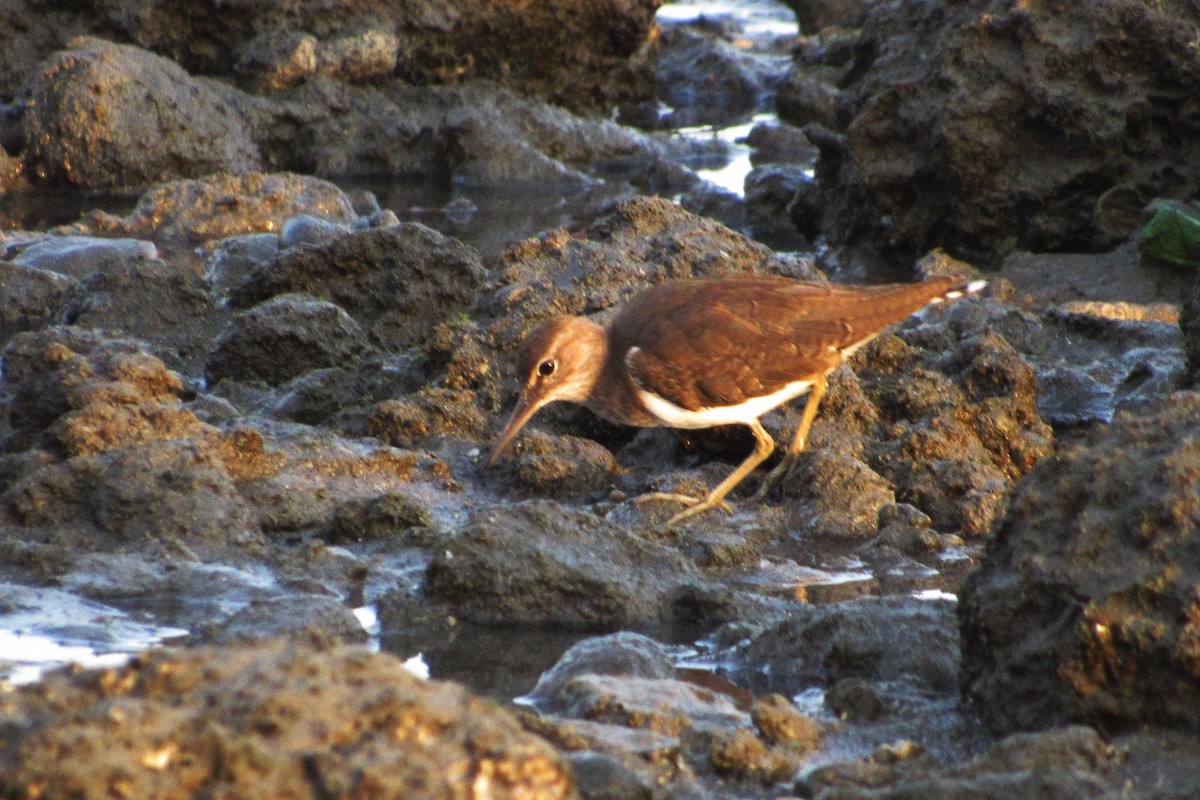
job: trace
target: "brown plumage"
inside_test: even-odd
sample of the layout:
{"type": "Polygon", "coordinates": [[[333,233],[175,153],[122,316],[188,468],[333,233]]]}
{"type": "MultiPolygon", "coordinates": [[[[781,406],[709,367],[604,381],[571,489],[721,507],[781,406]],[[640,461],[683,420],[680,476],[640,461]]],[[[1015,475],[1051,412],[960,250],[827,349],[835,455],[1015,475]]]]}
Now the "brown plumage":
{"type": "Polygon", "coordinates": [[[808,403],[784,464],[768,477],[768,486],[790,473],[824,391],[826,376],[858,348],[887,328],[928,305],[978,291],[984,282],[966,283],[948,276],[914,284],[851,286],[809,282],[777,276],[742,274],[662,282],[637,295],[615,315],[606,330],[582,317],[556,317],[540,325],[526,338],[517,360],[523,385],[520,400],[488,460],[489,465],[539,407],[559,399],[582,404],[612,422],[645,427],[699,428],[738,423],[749,426],[758,443],[754,453],[702,501],[675,495],[667,496],[693,505],[673,518],[669,524],[723,503],[726,494],[773,451],[774,443],[757,420],[764,412],[810,390],[808,403]]]}

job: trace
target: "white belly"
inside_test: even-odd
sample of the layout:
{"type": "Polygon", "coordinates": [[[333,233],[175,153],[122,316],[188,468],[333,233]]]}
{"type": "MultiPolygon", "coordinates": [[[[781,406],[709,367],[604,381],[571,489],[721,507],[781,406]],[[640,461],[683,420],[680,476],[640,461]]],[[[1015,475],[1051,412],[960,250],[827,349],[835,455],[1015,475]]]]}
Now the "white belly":
{"type": "Polygon", "coordinates": [[[699,429],[728,424],[749,424],[770,410],[791,400],[807,391],[812,385],[813,381],[798,381],[789,384],[775,393],[751,399],[737,405],[703,408],[697,411],[687,410],[651,392],[637,387],[637,395],[648,411],[669,427],[684,429],[699,429]]]}

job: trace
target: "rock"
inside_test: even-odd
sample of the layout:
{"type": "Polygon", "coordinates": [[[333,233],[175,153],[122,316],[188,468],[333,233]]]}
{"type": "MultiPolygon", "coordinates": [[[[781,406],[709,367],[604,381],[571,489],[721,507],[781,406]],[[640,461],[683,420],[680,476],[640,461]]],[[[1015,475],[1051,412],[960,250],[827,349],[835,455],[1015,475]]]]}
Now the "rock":
{"type": "Polygon", "coordinates": [[[66,235],[39,237],[19,247],[10,260],[16,265],[50,271],[81,280],[100,272],[104,272],[117,268],[127,261],[151,261],[159,258],[158,250],[152,242],[139,239],[121,239],[66,235]]]}
{"type": "Polygon", "coordinates": [[[583,751],[565,754],[583,800],[652,800],[654,793],[653,782],[643,778],[612,756],[583,751]]]}
{"type": "Polygon", "coordinates": [[[696,570],[675,551],[633,535],[589,513],[569,510],[550,501],[528,501],[504,506],[484,507],[471,513],[468,524],[451,543],[431,561],[426,574],[425,593],[431,601],[450,607],[455,615],[473,622],[552,626],[580,630],[623,627],[638,621],[660,620],[672,614],[672,596],[686,584],[702,582],[696,570]]]}
{"type": "Polygon", "coordinates": [[[252,600],[247,606],[220,623],[214,625],[199,638],[200,642],[214,644],[230,644],[286,636],[294,636],[314,631],[331,640],[338,639],[349,643],[364,642],[369,638],[352,611],[343,603],[332,597],[316,595],[293,595],[284,597],[252,600]]]}
{"type": "Polygon", "coordinates": [[[307,214],[303,214],[286,220],[279,234],[279,249],[286,249],[303,246],[315,246],[325,244],[350,233],[351,229],[348,225],[335,222],[328,219],[307,214]]]}
{"type": "Polygon", "coordinates": [[[49,59],[31,85],[31,107],[24,117],[25,139],[29,146],[28,161],[39,181],[64,181],[87,190],[126,189],[175,178],[197,177],[215,172],[244,173],[258,168],[262,162],[236,111],[208,84],[194,79],[173,62],[138,48],[97,39],[82,39],[49,59]]]}
{"type": "Polygon", "coordinates": [[[560,693],[563,711],[566,716],[651,731],[673,737],[679,737],[689,731],[722,731],[749,730],[750,718],[730,697],[681,680],[640,678],[587,674],[575,678],[566,684],[560,693]]]}
{"type": "MultiPolygon", "coordinates": [[[[781,82],[776,95],[776,104],[780,119],[793,126],[816,133],[823,130],[840,130],[844,125],[849,96],[831,84],[812,76],[797,74],[789,77],[781,82]]],[[[818,137],[818,140],[831,141],[827,135],[818,137]]],[[[805,162],[812,161],[811,154],[806,154],[805,162]]],[[[806,135],[812,148],[812,136],[806,135]]],[[[831,148],[830,153],[839,152],[831,148]]]]}
{"type": "Polygon", "coordinates": [[[141,446],[81,456],[43,468],[13,485],[0,498],[0,504],[10,519],[25,527],[70,527],[100,533],[78,544],[79,549],[115,550],[136,543],[155,543],[169,551],[180,543],[194,553],[210,557],[228,547],[250,541],[255,536],[250,509],[236,489],[217,448],[187,439],[175,441],[150,441],[141,446]]]}
{"type": "Polygon", "coordinates": [[[99,15],[76,9],[31,11],[22,6],[6,9],[0,20],[0,36],[11,45],[0,56],[0,96],[12,96],[36,63],[73,36],[89,33],[104,35],[170,56],[195,73],[227,77],[239,76],[261,89],[277,89],[316,77],[352,81],[385,81],[395,70],[406,83],[422,86],[480,79],[505,82],[520,92],[580,111],[602,113],[623,101],[651,99],[656,2],[595,0],[575,5],[567,15],[558,7],[498,5],[478,0],[455,0],[451,3],[383,6],[368,0],[354,0],[332,9],[319,0],[304,0],[284,8],[243,8],[234,26],[222,9],[130,4],[99,15]]]}
{"type": "Polygon", "coordinates": [[[217,305],[212,287],[192,270],[181,265],[157,260],[123,259],[105,263],[101,269],[82,279],[67,292],[53,318],[57,324],[110,331],[155,344],[161,357],[169,359],[174,367],[188,369],[198,366],[207,352],[224,314],[217,305]]]}
{"type": "Polygon", "coordinates": [[[710,757],[713,768],[723,777],[757,781],[765,786],[785,781],[795,774],[800,765],[800,760],[794,753],[771,749],[750,730],[742,729],[731,734],[715,735],[710,757]]]}
{"type": "Polygon", "coordinates": [[[1054,455],[1020,484],[978,570],[969,577],[962,593],[963,689],[990,727],[1001,732],[1037,729],[1070,721],[1101,722],[1108,728],[1134,728],[1151,722],[1193,732],[1200,728],[1195,695],[1200,662],[1195,605],[1194,551],[1200,531],[1200,510],[1195,489],[1197,426],[1200,395],[1180,392],[1146,415],[1119,414],[1110,427],[1097,429],[1081,443],[1054,455]]]}
{"type": "Polygon", "coordinates": [[[75,283],[73,279],[55,272],[36,268],[18,266],[8,262],[0,262],[0,347],[15,334],[40,328],[47,323],[64,296],[75,283]]]}
{"type": "Polygon", "coordinates": [[[233,306],[244,308],[282,293],[303,292],[328,299],[345,309],[379,346],[396,352],[429,340],[432,327],[470,308],[483,282],[484,272],[477,252],[416,222],[355,232],[324,244],[284,251],[276,261],[252,273],[231,296],[233,306]]]}
{"type": "MultiPolygon", "coordinates": [[[[994,798],[1023,796],[1079,799],[1105,797],[1117,791],[1123,754],[1106,744],[1093,729],[1073,727],[1031,735],[1016,735],[997,742],[989,752],[963,763],[941,766],[934,763],[911,742],[909,748],[882,747],[865,762],[847,762],[821,767],[803,777],[797,788],[803,794],[848,800],[898,800],[916,797],[950,800],[965,797],[994,798]]],[[[1164,777],[1160,772],[1154,780],[1160,784],[1164,777]]],[[[1123,791],[1133,788],[1128,782],[1123,791]]]]}
{"type": "MultiPolygon", "coordinates": [[[[386,400],[378,404],[370,413],[365,422],[365,432],[387,444],[399,447],[416,447],[436,436],[447,436],[475,441],[482,439],[490,429],[488,420],[478,407],[474,393],[438,388],[425,388],[395,400],[386,400]]],[[[582,465],[576,469],[573,465],[559,462],[561,479],[569,485],[585,486],[589,482],[598,480],[597,471],[582,465]]]]}
{"type": "Polygon", "coordinates": [[[785,744],[801,752],[813,749],[820,734],[820,726],[810,718],[801,714],[791,702],[780,694],[770,694],[755,701],[751,711],[752,720],[763,740],[772,745],[785,744]]]}
{"type": "Polygon", "coordinates": [[[298,84],[317,72],[318,64],[317,50],[320,46],[319,40],[311,34],[274,28],[259,35],[239,47],[236,68],[239,74],[247,77],[257,88],[278,90],[298,84]]]}
{"type": "Polygon", "coordinates": [[[957,687],[957,636],[953,604],[939,601],[920,601],[902,598],[867,598],[828,606],[800,606],[792,617],[767,628],[734,651],[727,669],[739,683],[755,691],[775,691],[791,696],[812,685],[827,686],[843,678],[856,677],[875,683],[909,683],[924,692],[947,695],[957,687]]]}
{"type": "Polygon", "coordinates": [[[862,25],[872,4],[866,0],[785,0],[786,4],[795,12],[801,35],[811,35],[825,32],[831,28],[856,28],[862,25]]]}
{"type": "Polygon", "coordinates": [[[789,165],[756,166],[744,179],[746,222],[756,239],[779,249],[796,250],[802,249],[804,244],[789,216],[790,204],[802,185],[810,181],[805,167],[789,165]]]}
{"type": "Polygon", "coordinates": [[[161,240],[197,243],[220,240],[235,235],[278,231],[286,221],[300,214],[309,214],[337,222],[351,223],[356,217],[351,201],[337,186],[325,180],[291,173],[252,173],[244,175],[217,174],[194,180],[177,180],[155,186],[142,195],[133,211],[123,218],[95,211],[68,230],[102,235],[135,236],[161,240]]]}
{"type": "Polygon", "coordinates": [[[583,675],[602,675],[661,680],[675,678],[676,671],[664,646],[647,636],[630,632],[619,632],[613,634],[585,639],[573,645],[563,654],[555,665],[540,676],[535,687],[526,698],[544,712],[562,710],[566,701],[565,691],[570,682],[583,675]]]}
{"type": "Polygon", "coordinates": [[[351,500],[337,509],[328,530],[322,537],[331,544],[348,544],[369,541],[401,540],[405,541],[420,540],[421,531],[435,526],[429,510],[413,499],[395,491],[369,498],[351,500]]]}
{"type": "Polygon", "coordinates": [[[814,162],[819,152],[798,127],[777,122],[759,122],[753,126],[746,138],[746,143],[751,149],[751,162],[754,167],[761,167],[773,164],[783,164],[795,168],[804,164],[814,162]]]}
{"type": "Polygon", "coordinates": [[[524,435],[513,449],[497,463],[499,476],[507,478],[527,495],[531,494],[555,498],[575,496],[594,497],[608,491],[612,478],[619,468],[612,454],[602,446],[590,440],[577,437],[551,437],[534,430],[524,435]]]}
{"type": "Polygon", "coordinates": [[[112,339],[92,331],[66,327],[26,333],[13,337],[3,352],[5,367],[2,384],[5,410],[10,431],[3,448],[11,453],[30,448],[47,432],[70,453],[88,453],[163,438],[176,438],[181,424],[188,435],[201,427],[198,421],[180,406],[183,384],[179,376],[171,371],[140,342],[126,339],[112,339]]]}
{"type": "Polygon", "coordinates": [[[555,752],[540,739],[523,731],[510,713],[452,683],[419,680],[394,657],[312,638],[243,646],[150,652],[137,657],[129,666],[90,672],[60,671],[32,688],[5,696],[0,712],[8,746],[0,758],[0,792],[19,795],[36,784],[48,800],[72,796],[103,797],[116,785],[131,796],[177,796],[204,785],[219,793],[247,797],[309,797],[328,792],[346,796],[368,784],[374,797],[419,800],[468,795],[486,785],[488,797],[573,798],[571,773],[555,752]],[[235,757],[214,760],[193,757],[214,747],[235,757]]]}
{"type": "Polygon", "coordinates": [[[677,25],[664,29],[656,77],[658,99],[674,110],[658,124],[674,127],[705,125],[726,125],[761,108],[769,98],[771,90],[783,75],[783,61],[752,54],[716,36],[705,34],[692,27],[677,25]]]}
{"type": "Polygon", "coordinates": [[[892,485],[856,456],[829,448],[822,448],[807,454],[789,485],[797,488],[787,493],[795,493],[796,501],[789,504],[790,528],[807,535],[840,538],[866,538],[874,535],[878,529],[880,508],[895,502],[892,485]]]}
{"type": "Polygon", "coordinates": [[[1018,8],[996,0],[974,0],[969,4],[910,2],[872,5],[841,89],[850,95],[844,138],[824,140],[817,173],[825,208],[821,229],[835,247],[869,238],[885,249],[915,256],[938,244],[982,259],[997,259],[1012,250],[1103,250],[1130,233],[1098,221],[1105,194],[1121,190],[1146,202],[1157,196],[1187,198],[1200,189],[1200,171],[1186,143],[1197,137],[1196,98],[1200,98],[1200,66],[1191,55],[1192,31],[1200,21],[1195,8],[1147,6],[1128,0],[1108,0],[1087,6],[1068,23],[1052,7],[1018,8]]]}
{"type": "Polygon", "coordinates": [[[274,297],[235,316],[215,343],[206,363],[205,372],[207,379],[214,384],[223,380],[248,381],[260,380],[272,385],[278,385],[312,370],[351,364],[367,350],[366,336],[356,322],[338,305],[300,294],[285,294],[274,297]]]}
{"type": "Polygon", "coordinates": [[[231,236],[220,240],[212,248],[205,263],[205,279],[209,281],[223,294],[241,284],[249,274],[258,269],[264,268],[276,259],[280,250],[280,237],[274,232],[231,236]]]}

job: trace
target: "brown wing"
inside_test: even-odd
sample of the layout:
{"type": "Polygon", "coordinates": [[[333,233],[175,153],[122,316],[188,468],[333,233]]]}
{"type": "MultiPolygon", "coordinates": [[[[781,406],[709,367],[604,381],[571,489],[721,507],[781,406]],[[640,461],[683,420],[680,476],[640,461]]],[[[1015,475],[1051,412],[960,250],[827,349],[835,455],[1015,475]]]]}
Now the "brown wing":
{"type": "Polygon", "coordinates": [[[841,364],[843,350],[867,340],[925,305],[955,283],[954,279],[940,279],[922,284],[856,287],[806,282],[774,276],[740,275],[669,282],[651,288],[634,299],[613,321],[610,328],[617,354],[635,347],[640,351],[629,360],[630,372],[638,384],[686,409],[727,406],[780,390],[788,383],[816,378],[841,364]]]}

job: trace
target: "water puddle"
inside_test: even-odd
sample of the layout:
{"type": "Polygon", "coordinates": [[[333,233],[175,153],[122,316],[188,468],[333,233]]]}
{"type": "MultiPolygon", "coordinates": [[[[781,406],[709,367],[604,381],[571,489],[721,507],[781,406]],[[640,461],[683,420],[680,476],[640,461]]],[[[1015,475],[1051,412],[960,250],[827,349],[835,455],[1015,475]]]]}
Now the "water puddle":
{"type": "Polygon", "coordinates": [[[15,685],[36,682],[48,670],[69,664],[78,664],[86,667],[115,666],[122,664],[137,652],[185,637],[189,631],[174,626],[158,624],[151,618],[139,619],[120,609],[81,598],[69,592],[56,589],[27,587],[0,582],[0,607],[5,611],[0,616],[0,682],[15,685]]]}

